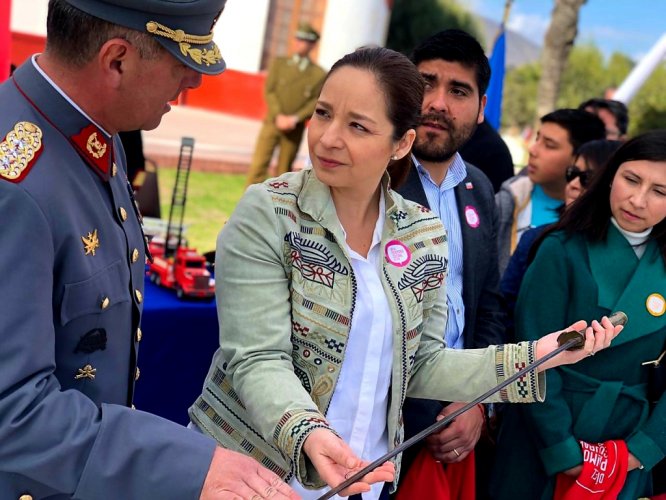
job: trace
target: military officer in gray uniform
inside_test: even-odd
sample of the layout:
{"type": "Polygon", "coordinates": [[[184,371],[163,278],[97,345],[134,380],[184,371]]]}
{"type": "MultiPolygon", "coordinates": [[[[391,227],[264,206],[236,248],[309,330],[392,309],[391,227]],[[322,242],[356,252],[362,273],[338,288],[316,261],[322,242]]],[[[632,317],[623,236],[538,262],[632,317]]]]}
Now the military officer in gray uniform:
{"type": "Polygon", "coordinates": [[[312,114],[326,74],[325,70],[310,60],[309,55],[319,38],[319,34],[308,23],[302,23],[296,33],[296,51],[291,57],[278,57],[272,63],[269,69],[265,85],[265,97],[268,110],[257,140],[247,179],[247,185],[263,182],[267,176],[267,171],[275,148],[279,147],[276,176],[289,172],[298,152],[306,121],[312,114]]]}
{"type": "Polygon", "coordinates": [[[0,208],[3,218],[0,240],[0,293],[3,305],[0,317],[0,499],[140,499],[291,498],[293,494],[277,477],[252,459],[217,447],[213,439],[132,407],[133,386],[140,373],[137,365],[144,280],[144,239],[126,176],[125,159],[117,131],[155,128],[181,90],[199,86],[202,73],[218,74],[225,64],[211,32],[226,0],[49,0],[46,51],[26,61],[0,89],[0,208]]]}

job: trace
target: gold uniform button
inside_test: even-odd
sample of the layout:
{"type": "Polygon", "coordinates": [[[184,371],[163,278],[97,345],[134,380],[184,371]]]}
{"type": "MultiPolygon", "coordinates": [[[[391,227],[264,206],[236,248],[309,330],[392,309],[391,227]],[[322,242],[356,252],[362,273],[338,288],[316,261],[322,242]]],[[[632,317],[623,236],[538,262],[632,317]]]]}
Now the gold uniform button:
{"type": "Polygon", "coordinates": [[[119,210],[119,215],[123,222],[127,220],[128,216],[126,209],[123,208],[125,207],[120,207],[119,210]]]}
{"type": "Polygon", "coordinates": [[[137,289],[135,289],[135,296],[138,303],[141,304],[143,300],[143,297],[141,291],[137,289]]]}
{"type": "Polygon", "coordinates": [[[136,335],[136,340],[137,342],[141,342],[142,338],[142,330],[139,328],[137,328],[136,335]]]}
{"type": "Polygon", "coordinates": [[[28,494],[24,494],[19,497],[18,500],[33,500],[33,498],[32,496],[28,494]]]}
{"type": "Polygon", "coordinates": [[[112,177],[115,177],[117,175],[118,169],[116,163],[114,162],[112,166],[112,177]]]}
{"type": "Polygon", "coordinates": [[[101,309],[103,310],[107,309],[110,304],[110,300],[109,297],[104,297],[100,305],[101,309]]]}
{"type": "Polygon", "coordinates": [[[135,381],[138,381],[140,377],[140,370],[137,366],[135,373],[135,381]]]}
{"type": "Polygon", "coordinates": [[[139,255],[139,250],[136,248],[135,248],[132,253],[131,259],[132,263],[136,263],[138,261],[140,254],[139,255]]]}

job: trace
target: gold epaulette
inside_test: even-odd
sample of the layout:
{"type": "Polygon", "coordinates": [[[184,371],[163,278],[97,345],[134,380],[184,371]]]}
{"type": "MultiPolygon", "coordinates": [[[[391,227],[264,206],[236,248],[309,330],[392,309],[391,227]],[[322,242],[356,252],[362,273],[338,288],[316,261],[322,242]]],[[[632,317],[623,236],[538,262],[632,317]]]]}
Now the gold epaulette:
{"type": "Polygon", "coordinates": [[[13,182],[20,182],[27,174],[36,161],[42,147],[42,131],[38,126],[29,122],[23,121],[15,124],[14,128],[8,133],[0,144],[0,177],[13,182]]]}

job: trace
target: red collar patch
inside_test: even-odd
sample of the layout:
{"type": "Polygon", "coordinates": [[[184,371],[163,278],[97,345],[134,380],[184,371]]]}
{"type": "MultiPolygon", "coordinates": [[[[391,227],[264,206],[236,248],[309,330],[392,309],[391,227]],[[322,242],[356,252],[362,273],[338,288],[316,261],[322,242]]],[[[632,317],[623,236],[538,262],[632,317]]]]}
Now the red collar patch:
{"type": "Polygon", "coordinates": [[[113,160],[113,144],[100,129],[91,124],[79,132],[77,135],[70,137],[70,141],[75,145],[80,154],[93,169],[104,181],[108,181],[110,177],[111,167],[113,160]]]}

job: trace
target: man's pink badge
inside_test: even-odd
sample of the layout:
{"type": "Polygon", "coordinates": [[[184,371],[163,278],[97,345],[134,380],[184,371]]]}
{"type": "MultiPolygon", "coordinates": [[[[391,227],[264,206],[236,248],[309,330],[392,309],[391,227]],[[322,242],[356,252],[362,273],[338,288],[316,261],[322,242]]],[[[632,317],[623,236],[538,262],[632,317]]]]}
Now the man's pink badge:
{"type": "Polygon", "coordinates": [[[385,247],[385,255],[388,262],[397,267],[404,267],[411,261],[411,253],[407,246],[397,240],[390,240],[385,247]]]}
{"type": "Polygon", "coordinates": [[[480,224],[480,219],[477,211],[473,206],[467,205],[464,210],[466,220],[469,226],[473,228],[477,228],[480,224]]]}

